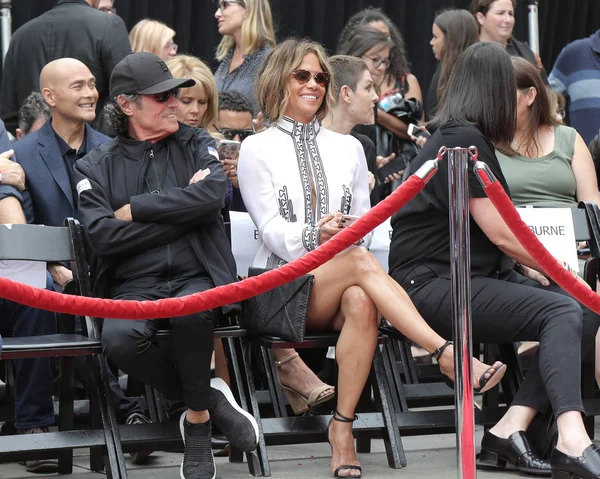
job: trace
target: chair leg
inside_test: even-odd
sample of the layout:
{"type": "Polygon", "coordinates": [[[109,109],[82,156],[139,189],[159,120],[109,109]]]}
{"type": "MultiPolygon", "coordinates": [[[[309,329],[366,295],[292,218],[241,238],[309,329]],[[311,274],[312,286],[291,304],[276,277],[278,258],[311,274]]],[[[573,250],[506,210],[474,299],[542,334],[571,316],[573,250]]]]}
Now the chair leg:
{"type": "MultiPolygon", "coordinates": [[[[74,429],[74,357],[60,357],[60,373],[59,398],[59,416],[58,427],[60,431],[68,431],[74,429]]],[[[61,451],[58,456],[58,474],[72,474],[73,470],[73,449],[61,451]]]]}
{"type": "Polygon", "coordinates": [[[246,338],[240,338],[241,358],[244,369],[247,381],[249,405],[252,413],[258,425],[259,431],[259,443],[257,449],[258,459],[263,476],[267,477],[271,476],[270,466],[267,451],[262,422],[257,399],[251,364],[250,344],[246,338]]]}
{"type": "Polygon", "coordinates": [[[390,340],[384,344],[382,350],[383,362],[386,374],[389,379],[393,405],[394,409],[399,412],[407,412],[408,408],[403,389],[403,384],[397,361],[396,360],[394,350],[394,342],[390,340]]]}
{"type": "MultiPolygon", "coordinates": [[[[239,366],[236,348],[232,338],[226,338],[227,340],[223,342],[224,350],[226,355],[229,356],[228,366],[230,379],[232,383],[230,386],[240,405],[244,410],[248,411],[249,409],[247,404],[246,395],[243,388],[243,381],[239,366]]],[[[243,452],[231,446],[229,456],[229,461],[233,463],[243,463],[243,452]]],[[[253,465],[249,457],[248,465],[250,474],[255,475],[252,469],[253,465]]]]}
{"type": "MultiPolygon", "coordinates": [[[[373,410],[371,402],[371,393],[372,377],[370,373],[359,399],[356,409],[357,413],[373,410]]],[[[371,440],[368,434],[366,434],[359,432],[355,432],[356,442],[356,453],[371,453],[371,440]]]]}
{"type": "Polygon", "coordinates": [[[108,381],[106,366],[103,356],[96,355],[89,357],[89,364],[90,368],[93,372],[93,393],[97,398],[105,438],[107,453],[107,475],[111,474],[113,478],[123,479],[127,478],[127,472],[120,439],[119,430],[113,407],[108,396],[109,392],[108,381]]]}
{"type": "Polygon", "coordinates": [[[154,389],[145,383],[144,388],[144,392],[149,413],[149,416],[152,422],[157,423],[159,422],[155,393],[154,389]]]}
{"type": "Polygon", "coordinates": [[[285,398],[284,400],[282,389],[279,386],[277,378],[278,376],[274,357],[272,351],[260,345],[261,354],[263,361],[264,368],[265,368],[270,396],[274,407],[275,417],[288,417],[285,398]]]}
{"type": "Polygon", "coordinates": [[[386,434],[384,434],[384,442],[389,465],[391,468],[398,469],[406,466],[406,458],[397,421],[396,411],[393,408],[392,402],[390,397],[391,395],[380,348],[376,348],[373,363],[373,369],[376,381],[375,395],[380,405],[386,430],[386,434]]]}

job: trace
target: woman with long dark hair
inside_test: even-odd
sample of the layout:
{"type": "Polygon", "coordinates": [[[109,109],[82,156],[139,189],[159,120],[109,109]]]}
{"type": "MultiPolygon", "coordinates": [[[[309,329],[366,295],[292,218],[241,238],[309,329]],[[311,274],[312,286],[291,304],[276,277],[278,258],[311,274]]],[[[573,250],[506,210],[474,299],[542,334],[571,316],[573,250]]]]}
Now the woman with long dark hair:
{"type": "Polygon", "coordinates": [[[433,117],[439,99],[445,89],[453,67],[461,53],[468,47],[479,40],[477,24],[473,17],[467,10],[457,9],[448,9],[440,12],[436,15],[432,28],[432,38],[430,42],[435,57],[439,62],[431,82],[427,95],[425,107],[427,117],[433,117]]]}
{"type": "MultiPolygon", "coordinates": [[[[356,56],[363,58],[369,67],[373,80],[377,82],[377,92],[381,99],[396,95],[419,103],[410,122],[416,123],[423,119],[422,105],[423,101],[422,92],[417,78],[410,71],[410,66],[403,38],[399,30],[392,20],[378,8],[367,8],[350,17],[340,35],[337,54],[356,56]],[[356,53],[362,41],[357,35],[364,36],[360,31],[367,32],[369,28],[378,30],[384,34],[390,42],[388,54],[381,52],[375,55],[356,53]]],[[[391,146],[381,145],[382,141],[378,141],[378,154],[385,157],[393,153],[397,156],[405,150],[409,160],[417,153],[413,143],[416,139],[408,134],[408,121],[401,120],[397,116],[378,107],[376,118],[377,125],[389,132],[393,137],[390,142],[391,146]]]]}
{"type": "MultiPolygon", "coordinates": [[[[543,286],[536,279],[544,272],[515,238],[489,200],[469,165],[469,202],[470,214],[472,333],[474,342],[498,344],[532,340],[540,341],[540,349],[506,414],[483,437],[479,462],[488,466],[504,468],[508,462],[522,472],[565,478],[571,477],[596,478],[600,476],[600,450],[592,444],[582,421],[581,374],[581,358],[592,348],[600,317],[568,296],[556,285],[543,286]],[[549,410],[557,417],[558,439],[549,463],[536,456],[529,443],[526,432],[535,416],[549,410]],[[518,273],[515,261],[524,267],[518,273]]],[[[494,146],[508,147],[515,137],[517,89],[511,60],[504,48],[495,43],[479,42],[467,48],[459,58],[452,72],[432,125],[436,130],[410,167],[414,171],[427,160],[435,156],[442,145],[449,148],[477,146],[480,160],[486,163],[506,190],[508,186],[494,152],[494,146]]],[[[445,159],[435,176],[413,200],[392,218],[393,233],[390,254],[390,273],[405,289],[426,321],[441,335],[452,334],[452,325],[449,316],[440,312],[449,310],[451,303],[449,219],[447,163],[445,159]]]]}

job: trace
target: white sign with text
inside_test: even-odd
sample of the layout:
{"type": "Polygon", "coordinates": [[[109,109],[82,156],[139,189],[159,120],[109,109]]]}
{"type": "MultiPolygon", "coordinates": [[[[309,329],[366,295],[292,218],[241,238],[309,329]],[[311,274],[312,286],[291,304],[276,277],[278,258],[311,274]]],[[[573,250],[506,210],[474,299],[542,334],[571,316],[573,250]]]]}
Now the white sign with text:
{"type": "Polygon", "coordinates": [[[521,218],[538,238],[549,252],[558,259],[565,261],[578,272],[579,269],[572,213],[570,208],[517,208],[520,214],[521,218]]]}

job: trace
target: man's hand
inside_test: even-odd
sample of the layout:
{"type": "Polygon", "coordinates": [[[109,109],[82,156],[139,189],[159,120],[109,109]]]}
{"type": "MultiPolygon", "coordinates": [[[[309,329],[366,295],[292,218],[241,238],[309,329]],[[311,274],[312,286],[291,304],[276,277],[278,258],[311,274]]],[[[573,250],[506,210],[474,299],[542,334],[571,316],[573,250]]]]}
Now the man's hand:
{"type": "Polygon", "coordinates": [[[239,188],[237,173],[237,167],[238,161],[237,157],[234,159],[225,159],[223,162],[223,168],[225,173],[227,177],[235,188],[239,188]]]}
{"type": "Polygon", "coordinates": [[[132,222],[133,221],[131,213],[131,208],[130,204],[127,204],[115,211],[115,218],[120,220],[132,222]]]}
{"type": "Polygon", "coordinates": [[[337,211],[331,215],[331,213],[321,219],[317,224],[318,227],[320,227],[319,240],[319,244],[322,244],[329,240],[343,229],[339,227],[339,223],[343,216],[341,212],[337,211]]]}
{"type": "Polygon", "coordinates": [[[206,178],[210,173],[210,169],[208,168],[204,168],[206,169],[199,170],[193,175],[189,182],[189,185],[196,183],[206,178]]]}
{"type": "Polygon", "coordinates": [[[25,174],[21,166],[17,163],[9,159],[14,155],[14,150],[11,149],[0,154],[0,172],[2,175],[1,183],[13,186],[20,191],[23,191],[25,187],[25,174]]]}
{"type": "Polygon", "coordinates": [[[49,264],[47,268],[50,273],[55,284],[63,288],[65,284],[69,281],[73,279],[73,275],[71,271],[65,267],[59,264],[53,263],[55,264],[49,264]]]}

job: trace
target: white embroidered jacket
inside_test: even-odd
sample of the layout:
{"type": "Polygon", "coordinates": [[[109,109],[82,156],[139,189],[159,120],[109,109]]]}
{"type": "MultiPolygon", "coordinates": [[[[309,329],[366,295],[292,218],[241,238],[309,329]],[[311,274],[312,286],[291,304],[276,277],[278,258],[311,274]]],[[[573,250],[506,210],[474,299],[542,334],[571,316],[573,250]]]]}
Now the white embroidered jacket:
{"type": "MultiPolygon", "coordinates": [[[[260,248],[254,260],[255,267],[274,268],[300,257],[318,247],[318,230],[315,224],[330,212],[340,211],[344,214],[360,216],[370,209],[367,167],[363,148],[359,141],[349,135],[343,135],[323,128],[316,119],[306,125],[284,117],[278,124],[259,134],[248,137],[243,143],[240,152],[238,166],[238,180],[244,203],[259,232],[260,248]]],[[[371,239],[371,234],[362,239],[362,246],[368,247],[371,239]]]]}

